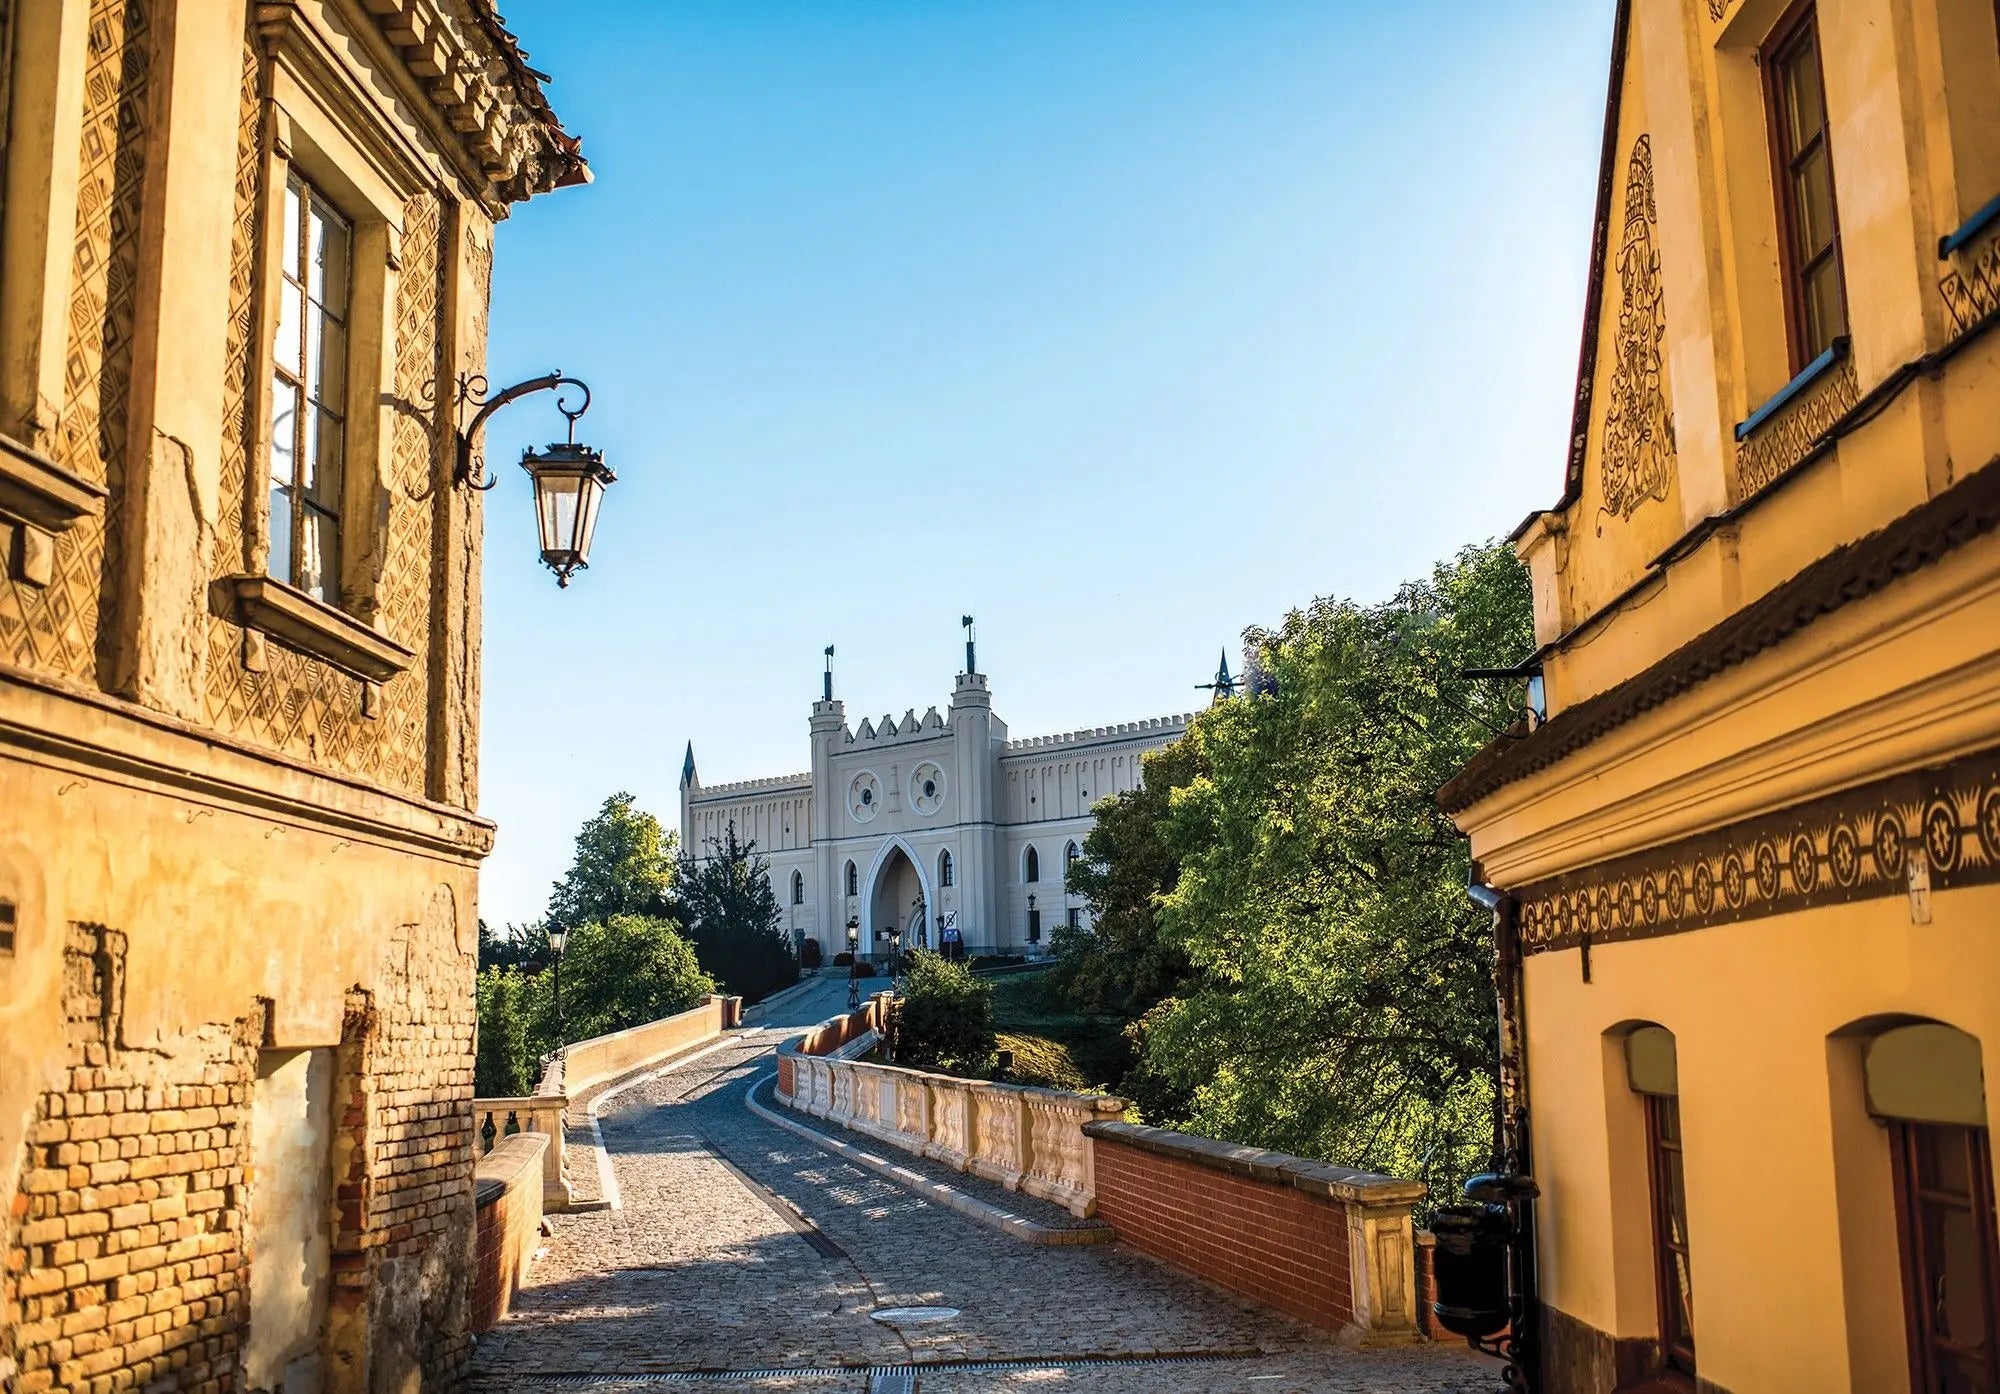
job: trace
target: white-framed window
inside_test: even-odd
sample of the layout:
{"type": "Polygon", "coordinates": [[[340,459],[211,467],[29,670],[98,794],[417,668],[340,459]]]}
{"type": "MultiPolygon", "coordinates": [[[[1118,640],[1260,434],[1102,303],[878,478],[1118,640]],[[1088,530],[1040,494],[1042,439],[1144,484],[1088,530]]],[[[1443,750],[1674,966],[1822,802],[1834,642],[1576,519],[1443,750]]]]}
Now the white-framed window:
{"type": "Polygon", "coordinates": [[[1081,929],[1081,911],[1079,907],[1072,906],[1066,908],[1066,927],[1073,932],[1081,929]]]}
{"type": "Polygon", "coordinates": [[[1030,883],[1039,882],[1040,878],[1038,850],[1031,844],[1025,851],[1023,863],[1023,880],[1030,883]]]}
{"type": "Polygon", "coordinates": [[[851,897],[858,895],[858,866],[851,860],[846,863],[844,876],[845,894],[851,897]]]}
{"type": "Polygon", "coordinates": [[[792,873],[791,880],[791,905],[798,906],[805,904],[805,883],[803,875],[800,870],[795,869],[792,873]]]}
{"type": "Polygon", "coordinates": [[[288,174],[283,195],[278,314],[272,360],[269,462],[269,574],[326,604],[339,604],[352,246],[352,226],[315,187],[295,172],[288,174]]]}
{"type": "Polygon", "coordinates": [[[955,886],[955,862],[950,849],[945,849],[940,852],[938,867],[938,879],[941,889],[955,886]]]}

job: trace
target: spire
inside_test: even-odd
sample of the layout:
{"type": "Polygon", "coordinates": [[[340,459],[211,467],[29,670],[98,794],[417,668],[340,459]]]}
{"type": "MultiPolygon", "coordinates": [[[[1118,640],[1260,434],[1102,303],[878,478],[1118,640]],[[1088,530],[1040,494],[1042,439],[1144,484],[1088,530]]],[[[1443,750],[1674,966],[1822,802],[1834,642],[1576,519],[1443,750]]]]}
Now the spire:
{"type": "Polygon", "coordinates": [[[1220,653],[1218,670],[1212,683],[1197,685],[1197,690],[1209,690],[1213,693],[1212,704],[1219,704],[1235,694],[1240,685],[1239,681],[1232,677],[1227,660],[1226,646],[1220,653]]]}
{"type": "Polygon", "coordinates": [[[683,792],[697,783],[696,766],[691,739],[687,744],[683,765],[680,783],[680,788],[683,792]]]}

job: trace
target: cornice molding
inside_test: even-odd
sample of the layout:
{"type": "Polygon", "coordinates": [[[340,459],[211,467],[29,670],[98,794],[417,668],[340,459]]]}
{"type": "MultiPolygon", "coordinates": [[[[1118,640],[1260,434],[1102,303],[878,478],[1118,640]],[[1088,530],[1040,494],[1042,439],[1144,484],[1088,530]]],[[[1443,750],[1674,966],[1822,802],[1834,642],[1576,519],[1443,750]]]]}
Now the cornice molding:
{"type": "Polygon", "coordinates": [[[1568,761],[1505,787],[1459,818],[1489,883],[1510,890],[1696,836],[1838,790],[1945,764],[2000,743],[2000,653],[1979,650],[1972,637],[2000,629],[2000,567],[1992,549],[1961,558],[1871,605],[1833,618],[1814,644],[1790,643],[1625,727],[1592,752],[1587,769],[1568,761]]]}
{"type": "Polygon", "coordinates": [[[351,616],[266,575],[239,575],[218,580],[211,595],[218,616],[262,633],[324,661],[360,680],[381,683],[409,670],[417,655],[351,616]]]}

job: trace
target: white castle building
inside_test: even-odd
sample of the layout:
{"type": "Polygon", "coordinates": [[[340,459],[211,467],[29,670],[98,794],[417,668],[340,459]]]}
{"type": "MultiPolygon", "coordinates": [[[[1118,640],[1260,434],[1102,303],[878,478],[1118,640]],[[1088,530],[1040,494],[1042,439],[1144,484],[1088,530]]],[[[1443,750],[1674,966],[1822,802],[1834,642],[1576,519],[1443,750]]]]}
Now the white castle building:
{"type": "Polygon", "coordinates": [[[1187,716],[1173,716],[1011,741],[968,641],[966,671],[958,673],[948,709],[847,725],[844,705],[833,697],[831,665],[809,721],[811,768],[807,773],[703,787],[690,741],[680,784],[682,845],[698,858],[710,856],[730,825],[767,858],[780,910],[797,943],[816,939],[829,962],[855,929],[863,953],[879,953],[890,929],[902,929],[906,946],[938,945],[945,929],[956,928],[968,954],[1033,950],[1058,923],[1088,924],[1086,902],[1065,890],[1065,871],[1092,825],[1094,803],[1137,786],[1142,754],[1170,743],[1186,730],[1187,716]]]}

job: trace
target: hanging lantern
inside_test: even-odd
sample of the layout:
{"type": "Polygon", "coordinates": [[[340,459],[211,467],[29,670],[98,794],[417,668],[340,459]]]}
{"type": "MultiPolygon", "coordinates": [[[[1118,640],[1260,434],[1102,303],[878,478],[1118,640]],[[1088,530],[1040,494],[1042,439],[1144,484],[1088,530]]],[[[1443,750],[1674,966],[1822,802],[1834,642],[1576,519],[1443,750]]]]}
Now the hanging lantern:
{"type": "Polygon", "coordinates": [[[532,479],[542,560],[556,575],[559,586],[566,588],[574,571],[586,567],[598,510],[606,487],[617,479],[615,473],[605,465],[602,452],[578,443],[552,443],[542,451],[525,451],[521,463],[532,479]]]}

